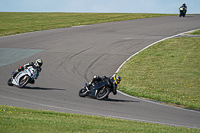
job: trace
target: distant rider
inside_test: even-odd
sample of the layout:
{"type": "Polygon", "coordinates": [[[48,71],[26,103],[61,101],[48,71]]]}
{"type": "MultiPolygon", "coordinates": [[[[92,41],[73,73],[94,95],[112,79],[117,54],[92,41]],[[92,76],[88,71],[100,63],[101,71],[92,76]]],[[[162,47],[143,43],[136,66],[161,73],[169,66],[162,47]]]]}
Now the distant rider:
{"type": "Polygon", "coordinates": [[[187,7],[185,3],[183,3],[181,7],[178,9],[183,8],[183,11],[184,9],[186,14],[187,10],[187,7]]]}
{"type": "Polygon", "coordinates": [[[106,81],[106,86],[107,86],[111,89],[112,89],[114,95],[118,94],[117,93],[117,86],[120,82],[121,81],[121,77],[116,75],[112,76],[114,77],[110,77],[102,76],[103,77],[98,76],[94,76],[92,80],[91,81],[90,83],[89,81],[88,88],[91,88],[89,87],[93,84],[91,83],[97,82],[106,81]]]}
{"type": "MultiPolygon", "coordinates": [[[[41,66],[43,65],[43,61],[41,59],[37,59],[35,62],[31,62],[27,64],[23,65],[25,66],[21,66],[13,73],[13,77],[14,79],[17,74],[25,69],[26,69],[31,66],[35,69],[37,70],[36,80],[39,75],[39,71],[40,73],[42,69],[41,66]]],[[[33,78],[30,82],[30,83],[34,84],[35,82],[33,78]]]]}

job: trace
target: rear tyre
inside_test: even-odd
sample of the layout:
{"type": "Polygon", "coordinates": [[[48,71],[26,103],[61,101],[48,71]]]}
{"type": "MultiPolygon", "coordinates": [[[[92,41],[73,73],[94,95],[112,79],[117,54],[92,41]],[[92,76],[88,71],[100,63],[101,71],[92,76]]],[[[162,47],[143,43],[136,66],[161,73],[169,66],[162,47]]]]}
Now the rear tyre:
{"type": "Polygon", "coordinates": [[[82,97],[86,97],[87,93],[87,89],[83,88],[79,91],[79,96],[82,97]]]}
{"type": "Polygon", "coordinates": [[[12,78],[10,78],[7,83],[9,86],[13,86],[12,82],[12,78]]]}
{"type": "Polygon", "coordinates": [[[100,90],[99,91],[97,94],[96,98],[99,100],[101,100],[107,97],[108,97],[108,96],[110,92],[110,90],[106,87],[107,88],[103,88],[100,90]]]}
{"type": "Polygon", "coordinates": [[[30,77],[27,75],[25,75],[21,77],[19,81],[19,86],[17,87],[21,88],[25,87],[29,82],[30,81],[30,77]]]}

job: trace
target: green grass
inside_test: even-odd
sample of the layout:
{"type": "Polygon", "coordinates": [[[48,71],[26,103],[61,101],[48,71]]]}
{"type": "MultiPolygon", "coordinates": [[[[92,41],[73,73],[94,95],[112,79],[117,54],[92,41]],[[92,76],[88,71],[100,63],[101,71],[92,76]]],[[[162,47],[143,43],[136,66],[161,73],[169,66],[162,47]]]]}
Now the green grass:
{"type": "Polygon", "coordinates": [[[195,31],[189,34],[196,35],[200,35],[200,30],[196,30],[198,31],[195,31]]]}
{"type": "Polygon", "coordinates": [[[45,133],[68,132],[76,132],[74,133],[89,132],[94,133],[98,132],[107,133],[105,132],[112,133],[128,132],[135,133],[133,132],[142,133],[164,133],[168,132],[173,133],[195,133],[200,132],[200,129],[193,129],[181,127],[177,127],[161,125],[149,123],[132,121],[117,119],[106,117],[90,116],[74,114],[65,113],[61,113],[46,111],[41,111],[8,106],[0,105],[0,131],[3,133],[31,133],[40,132],[45,133]]]}
{"type": "Polygon", "coordinates": [[[135,14],[131,13],[26,13],[0,12],[0,36],[4,36],[22,33],[37,31],[52,29],[68,27],[74,26],[85,25],[100,23],[110,22],[126,20],[138,19],[151,17],[170,16],[166,14],[151,14],[139,13],[135,14]]]}
{"type": "MultiPolygon", "coordinates": [[[[135,96],[149,98],[162,101],[176,104],[195,109],[200,109],[199,99],[200,73],[199,62],[200,38],[174,38],[154,45],[135,56],[128,62],[124,65],[119,73],[123,79],[119,87],[120,90],[135,96]]],[[[91,132],[128,132],[147,133],[166,132],[175,133],[179,132],[183,133],[196,132],[200,132],[200,129],[191,129],[180,127],[167,126],[149,123],[123,120],[106,117],[101,117],[73,114],[34,110],[20,108],[0,105],[0,131],[4,133],[17,132],[23,133],[30,132],[91,132]]],[[[35,31],[75,26],[109,22],[136,19],[149,17],[170,16],[165,14],[139,14],[95,13],[8,13],[0,12],[0,36],[10,35],[35,31]]],[[[194,34],[200,34],[198,32],[194,34]]]]}
{"type": "Polygon", "coordinates": [[[147,98],[183,106],[187,108],[200,109],[200,66],[200,38],[182,37],[184,38],[175,38],[164,41],[156,44],[141,52],[130,59],[121,69],[118,74],[122,77],[122,81],[119,86],[119,90],[134,96],[147,98]]]}

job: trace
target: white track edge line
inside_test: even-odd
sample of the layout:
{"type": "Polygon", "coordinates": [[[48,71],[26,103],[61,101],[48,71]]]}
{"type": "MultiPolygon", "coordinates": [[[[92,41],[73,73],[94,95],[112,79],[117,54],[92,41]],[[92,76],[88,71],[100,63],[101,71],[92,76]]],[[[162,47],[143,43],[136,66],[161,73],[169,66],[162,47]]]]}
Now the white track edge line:
{"type": "MultiPolygon", "coordinates": [[[[130,56],[127,60],[122,63],[116,71],[114,75],[119,72],[119,71],[126,62],[128,61],[134,56],[146,49],[153,45],[168,39],[176,37],[184,34],[198,30],[200,29],[194,29],[196,30],[192,30],[181,33],[168,37],[162,39],[151,44],[147,46],[141,50],[137,52],[130,56]]],[[[118,90],[117,90],[118,92],[125,96],[136,99],[144,101],[151,103],[157,104],[163,106],[165,106],[178,109],[189,111],[200,113],[199,111],[192,110],[176,107],[167,105],[159,103],[158,103],[148,100],[143,99],[129,95],[118,90]]]]}

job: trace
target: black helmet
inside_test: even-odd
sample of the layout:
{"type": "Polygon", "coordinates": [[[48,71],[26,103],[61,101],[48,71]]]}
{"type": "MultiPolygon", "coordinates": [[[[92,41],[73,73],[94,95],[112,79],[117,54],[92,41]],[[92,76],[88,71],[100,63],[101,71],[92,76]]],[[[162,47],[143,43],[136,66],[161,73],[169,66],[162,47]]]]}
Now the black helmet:
{"type": "Polygon", "coordinates": [[[116,85],[120,83],[121,79],[121,77],[116,75],[114,75],[114,80],[116,85]]]}

